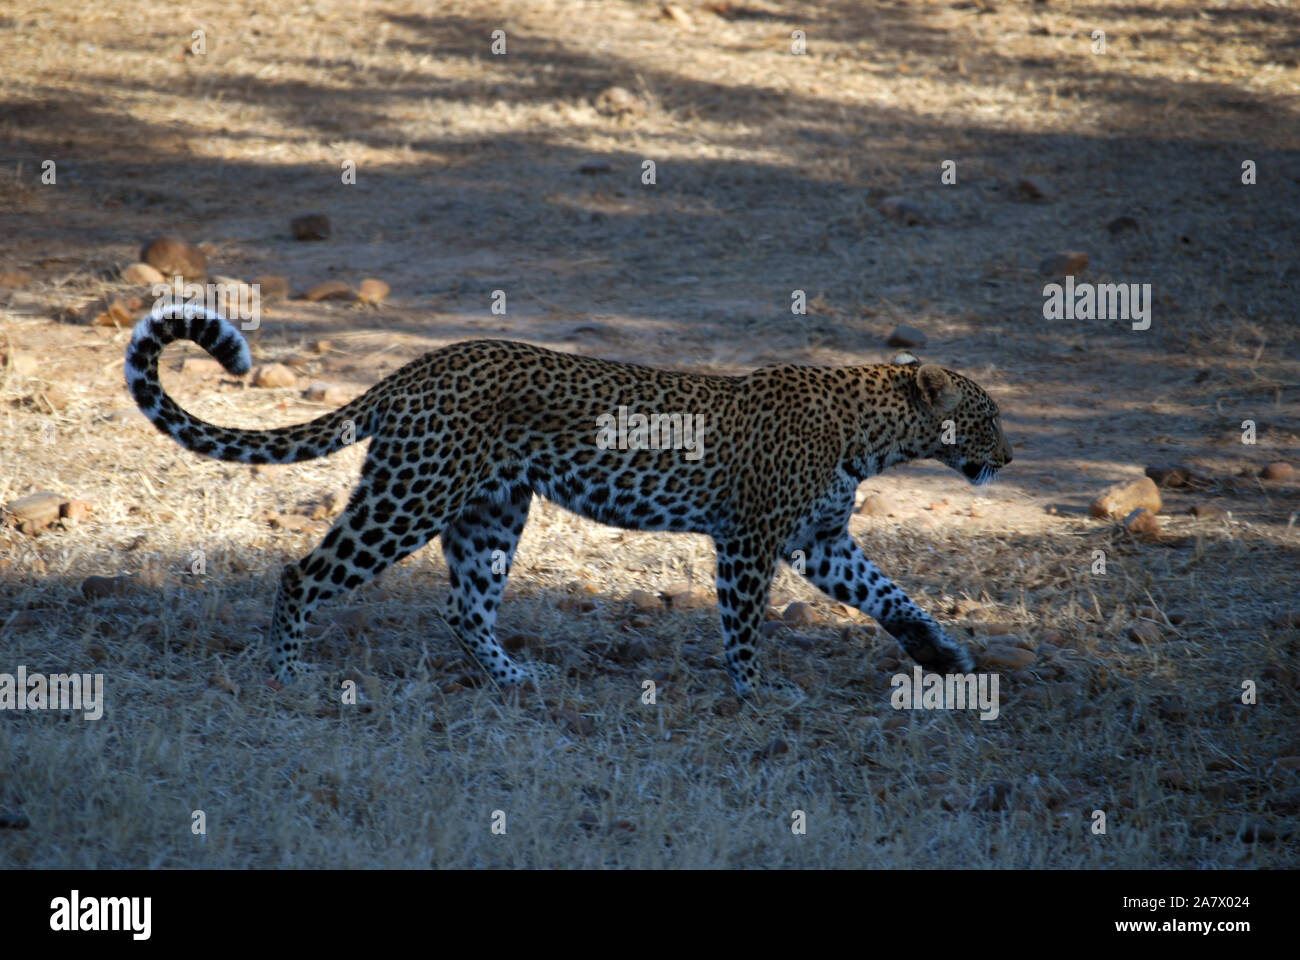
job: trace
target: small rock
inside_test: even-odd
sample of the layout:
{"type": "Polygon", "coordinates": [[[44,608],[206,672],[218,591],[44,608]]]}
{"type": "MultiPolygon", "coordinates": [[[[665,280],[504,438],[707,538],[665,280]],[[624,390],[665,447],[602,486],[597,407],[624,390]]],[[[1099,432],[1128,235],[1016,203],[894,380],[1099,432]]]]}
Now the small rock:
{"type": "Polygon", "coordinates": [[[637,114],[643,112],[644,106],[641,100],[623,87],[614,86],[606,89],[597,96],[593,104],[597,112],[606,116],[623,117],[624,115],[637,114]]]}
{"type": "Polygon", "coordinates": [[[1050,196],[1051,192],[1044,181],[1038,178],[1022,177],[1016,182],[1015,191],[1031,200],[1042,200],[1050,196]]]}
{"type": "Polygon", "coordinates": [[[123,327],[132,326],[135,320],[129,307],[127,301],[115,298],[110,298],[104,301],[92,305],[83,311],[83,315],[90,317],[90,324],[96,326],[110,326],[123,327]]]}
{"type": "Polygon", "coordinates": [[[890,347],[924,347],[927,341],[927,335],[918,329],[907,325],[899,325],[888,335],[886,342],[890,347]]]}
{"type": "Polygon", "coordinates": [[[1032,651],[1016,646],[1005,646],[1000,644],[995,646],[991,646],[978,657],[979,668],[983,670],[1005,670],[1012,671],[1026,668],[1034,663],[1037,659],[1037,655],[1032,651]]]}
{"type": "Polygon", "coordinates": [[[35,376],[40,368],[40,362],[33,354],[11,348],[5,351],[0,351],[0,368],[7,369],[18,379],[24,379],[35,376]]]}
{"type": "Polygon", "coordinates": [[[311,518],[295,514],[272,513],[268,518],[269,525],[275,528],[296,531],[310,531],[316,529],[315,524],[311,518]]]}
{"type": "Polygon", "coordinates": [[[253,282],[253,286],[258,290],[260,298],[262,301],[287,299],[290,293],[290,286],[287,278],[279,275],[267,275],[256,277],[253,282]]]}
{"type": "Polygon", "coordinates": [[[595,731],[595,722],[593,718],[580,712],[572,707],[556,707],[550,711],[551,719],[555,722],[563,724],[571,734],[578,736],[585,737],[592,735],[595,731]]]}
{"type": "Polygon", "coordinates": [[[1122,233],[1128,231],[1137,231],[1139,228],[1139,223],[1134,217],[1126,215],[1122,215],[1115,218],[1108,223],[1106,228],[1112,236],[1117,236],[1122,233]]]}
{"type": "Polygon", "coordinates": [[[1278,461],[1268,464],[1260,473],[1261,478],[1274,481],[1282,481],[1289,480],[1295,473],[1295,468],[1287,462],[1283,461],[1278,461]]]}
{"type": "Polygon", "coordinates": [[[1217,521],[1230,519],[1230,512],[1220,507],[1208,504],[1197,504],[1190,508],[1189,513],[1195,517],[1202,520],[1210,520],[1217,521]]]}
{"type": "Polygon", "coordinates": [[[508,652],[516,653],[527,647],[539,647],[543,641],[541,636],[535,634],[521,633],[515,633],[503,639],[502,643],[508,652]]]}
{"type": "Polygon", "coordinates": [[[1137,508],[1145,508],[1154,514],[1159,512],[1162,502],[1154,481],[1149,477],[1144,477],[1138,480],[1114,485],[1092,502],[1089,509],[1092,516],[1100,518],[1117,517],[1129,517],[1137,508]]]}
{"type": "Polygon", "coordinates": [[[687,12],[679,6],[675,4],[667,4],[662,7],[661,14],[663,18],[672,20],[683,28],[688,30],[693,29],[693,21],[687,12]]]}
{"type": "MultiPolygon", "coordinates": [[[[913,204],[901,196],[889,196],[881,199],[877,205],[878,211],[888,218],[909,226],[923,223],[924,216],[921,210],[913,204]]],[[[907,346],[912,344],[892,344],[890,345],[907,346]]]]}
{"type": "Polygon", "coordinates": [[[628,598],[634,607],[643,611],[658,611],[663,609],[663,602],[659,596],[648,591],[639,588],[631,591],[628,598]]]}
{"type": "Polygon", "coordinates": [[[5,505],[5,509],[14,524],[24,528],[24,533],[45,527],[59,518],[61,505],[65,501],[61,496],[51,491],[39,491],[14,500],[5,505]]]}
{"type": "Polygon", "coordinates": [[[1052,254],[1042,260],[1039,265],[1038,270],[1044,276],[1053,277],[1076,276],[1082,273],[1087,267],[1090,261],[1087,254],[1079,251],[1066,251],[1052,254]]]}
{"type": "Polygon", "coordinates": [[[304,398],[310,401],[322,403],[337,407],[347,403],[347,394],[339,388],[321,383],[314,383],[305,391],[304,398]]]}
{"type": "Polygon", "coordinates": [[[985,619],[989,618],[989,612],[978,602],[965,598],[956,601],[948,610],[949,615],[957,618],[970,619],[985,619]]]}
{"type": "Polygon", "coordinates": [[[384,281],[373,278],[365,278],[358,287],[357,297],[361,302],[369,304],[378,304],[387,298],[390,292],[390,286],[384,281]]]}
{"type": "Polygon", "coordinates": [[[18,288],[27,286],[32,282],[32,278],[27,272],[19,270],[0,270],[0,287],[11,288],[18,288]]]}
{"type": "Polygon", "coordinates": [[[1131,624],[1127,629],[1126,634],[1129,640],[1136,643],[1154,643],[1162,640],[1162,631],[1156,623],[1147,620],[1143,620],[1131,624]]]}
{"type": "Polygon", "coordinates": [[[890,511],[889,506],[881,495],[873,493],[867,495],[861,504],[856,508],[855,513],[862,516],[875,517],[887,516],[890,511]]]}
{"type": "Polygon", "coordinates": [[[740,700],[734,696],[729,696],[719,700],[714,709],[719,716],[726,717],[732,717],[739,713],[742,705],[740,700]]]}
{"type": "Polygon", "coordinates": [[[817,620],[815,612],[811,604],[801,601],[789,604],[782,613],[782,621],[791,626],[803,626],[816,624],[817,620]]]}
{"type": "Polygon", "coordinates": [[[125,268],[122,272],[122,279],[129,283],[149,286],[165,282],[166,278],[158,269],[146,263],[134,263],[125,268]]]}
{"type": "Polygon", "coordinates": [[[1131,512],[1124,522],[1125,527],[1131,534],[1149,538],[1159,538],[1161,531],[1159,520],[1151,511],[1144,507],[1140,507],[1131,512]]]}
{"type": "Polygon", "coordinates": [[[59,509],[60,517],[65,520],[77,522],[87,519],[94,510],[93,505],[87,502],[78,500],[71,500],[61,504],[59,509]]]}
{"type": "Polygon", "coordinates": [[[1156,465],[1145,468],[1145,474],[1155,483],[1157,487],[1176,488],[1187,486],[1192,478],[1192,473],[1190,469],[1181,465],[1156,465]]]}
{"type": "Polygon", "coordinates": [[[293,371],[283,364],[274,363],[260,367],[255,374],[253,382],[255,386],[263,388],[280,388],[291,387],[296,384],[297,378],[293,371]]]}
{"type": "Polygon", "coordinates": [[[202,250],[177,235],[162,235],[151,239],[142,246],[139,260],[161,272],[164,279],[180,276],[187,281],[202,281],[206,275],[207,259],[202,250]]]}
{"type": "Polygon", "coordinates": [[[290,224],[293,236],[300,241],[322,241],[328,239],[331,233],[331,227],[329,219],[326,215],[315,213],[300,216],[293,219],[290,224]]]}
{"type": "Polygon", "coordinates": [[[302,295],[301,299],[311,302],[316,302],[328,300],[357,301],[357,296],[348,285],[339,281],[326,281],[312,287],[302,295]]]}
{"type": "Polygon", "coordinates": [[[115,577],[109,577],[93,575],[84,579],[79,589],[87,599],[94,600],[133,592],[136,587],[133,577],[126,575],[115,577]]]}
{"type": "Polygon", "coordinates": [[[673,610],[692,610],[714,606],[715,600],[711,594],[702,588],[688,584],[679,584],[665,590],[664,594],[673,610]]]}
{"type": "Polygon", "coordinates": [[[313,342],[312,349],[318,354],[326,354],[333,350],[334,346],[331,340],[323,339],[313,342]]]}
{"type": "Polygon", "coordinates": [[[1178,790],[1185,790],[1187,787],[1187,781],[1185,776],[1181,770],[1176,767],[1170,766],[1165,768],[1160,771],[1157,778],[1160,783],[1178,790]]]}

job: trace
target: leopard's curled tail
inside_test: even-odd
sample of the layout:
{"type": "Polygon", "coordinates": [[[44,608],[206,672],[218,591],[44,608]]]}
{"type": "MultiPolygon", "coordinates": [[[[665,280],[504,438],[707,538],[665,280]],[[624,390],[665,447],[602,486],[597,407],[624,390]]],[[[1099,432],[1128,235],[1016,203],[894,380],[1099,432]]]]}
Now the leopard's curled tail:
{"type": "Polygon", "coordinates": [[[143,414],[159,429],[190,450],[218,459],[257,464],[295,462],[327,456],[352,442],[366,438],[374,432],[378,396],[371,391],[339,409],[304,424],[263,430],[225,428],[205,422],[180,407],[163,389],[158,376],[158,360],[165,346],[176,339],[188,339],[200,345],[232,374],[243,375],[252,368],[248,344],[237,328],[225,318],[198,305],[166,304],[157,307],[137,324],[126,353],[125,368],[127,386],[143,414]]]}

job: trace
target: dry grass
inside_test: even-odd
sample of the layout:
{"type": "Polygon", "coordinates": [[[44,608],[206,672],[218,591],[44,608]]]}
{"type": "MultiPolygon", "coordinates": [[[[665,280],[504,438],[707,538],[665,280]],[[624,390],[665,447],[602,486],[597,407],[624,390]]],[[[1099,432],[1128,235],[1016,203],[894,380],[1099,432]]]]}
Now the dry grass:
{"type": "MultiPolygon", "coordinates": [[[[1294,842],[1241,843],[1246,822],[1287,837],[1300,813],[1300,782],[1280,759],[1297,756],[1297,629],[1271,623],[1296,602],[1299,486],[1234,477],[1276,459],[1300,460],[1300,342],[1294,327],[1298,36],[1291,10],[1267,4],[1086,4],[820,3],[693,6],[690,31],[638,3],[326,3],[267,12],[245,1],[172,5],[164,25],[152,5],[128,0],[114,16],[68,3],[0,14],[0,269],[26,269],[34,282],[0,294],[0,347],[38,358],[37,370],[0,374],[0,502],[43,488],[94,503],[93,518],[34,538],[0,529],[0,671],[103,671],[109,707],[99,722],[29,712],[0,715],[0,809],[26,812],[30,829],[0,832],[0,864],[16,866],[507,866],[1180,867],[1295,866],[1294,842]],[[859,363],[883,359],[889,327],[908,321],[931,335],[924,356],[973,375],[998,398],[1017,460],[980,498],[956,476],[921,464],[872,481],[895,516],[853,524],[867,551],[925,607],[943,616],[963,597],[981,601],[982,619],[949,624],[1050,645],[1032,668],[1004,677],[1000,719],[890,709],[891,643],[864,618],[843,616],[792,572],[780,575],[772,602],[813,601],[819,622],[767,641],[764,666],[805,692],[735,708],[721,664],[715,612],[636,614],[627,594],[713,577],[707,540],[610,531],[539,504],[526,532],[500,626],[549,677],[521,698],[484,687],[437,618],[447,579],[436,545],[384,575],[376,588],[323,610],[311,656],[329,680],[356,679],[365,706],[343,707],[325,686],[272,693],[260,644],[280,564],[305,553],[326,529],[273,529],[265,511],[291,514],[352,483],[362,451],[266,473],[197,459],[128,414],[120,363],[127,333],[53,323],[57,308],[127,288],[100,271],[132,260],[141,238],[166,227],[211,244],[220,274],[288,273],[296,285],[382,275],[395,292],[383,310],[292,301],[269,306],[253,352],[356,392],[422,349],[471,336],[508,336],[597,355],[729,373],[776,360],[859,363]],[[1044,322],[1039,258],[1072,247],[1091,254],[1088,279],[1153,283],[1158,311],[1145,333],[1108,321],[1044,322]],[[1174,458],[1215,477],[1210,490],[1169,493],[1162,543],[1135,541],[1083,509],[1101,486],[1174,458]],[[287,218],[317,208],[335,220],[329,244],[294,244],[287,218]],[[135,574],[129,593],[91,603],[78,589],[86,575],[135,574]],[[905,193],[929,222],[908,228],[879,216],[876,198],[905,193]],[[631,115],[602,114],[600,93],[617,85],[638,98],[631,115]],[[1196,522],[1181,511],[1206,500],[1233,510],[1230,521],[1196,522]],[[1160,641],[1127,639],[1140,611],[1160,622],[1160,641]],[[1016,195],[1021,175],[1050,184],[1046,202],[1016,195]],[[978,809],[990,783],[1010,785],[1003,809],[978,809]],[[195,26],[209,31],[206,58],[181,53],[195,26]],[[808,31],[810,57],[787,55],[793,28],[808,31]],[[59,186],[36,182],[41,159],[58,159],[59,186]],[[808,290],[810,316],[789,316],[793,288],[808,290]],[[959,187],[938,184],[942,160],[958,160],[959,187]],[[1111,237],[1105,224],[1124,213],[1140,230],[1111,237]],[[498,26],[509,34],[508,58],[487,53],[498,26]],[[487,313],[495,288],[509,292],[508,316],[487,313]],[[1241,160],[1258,161],[1260,184],[1240,185],[1241,160]],[[657,707],[638,702],[644,678],[660,684],[657,707]],[[341,160],[358,163],[356,187],[338,185],[341,160]],[[1096,25],[1108,30],[1105,58],[1088,52],[1096,25]],[[790,835],[791,810],[808,811],[808,835],[790,835]],[[191,836],[192,810],[207,812],[207,840],[191,836]],[[645,158],[658,162],[656,189],[637,179],[645,158]],[[1258,682],[1259,704],[1240,705],[1241,681],[1258,682]],[[1259,423],[1258,445],[1239,443],[1245,418],[1259,423]],[[1106,836],[1088,830],[1095,809],[1108,813],[1106,836]],[[490,833],[492,810],[506,812],[507,835],[490,833]],[[608,162],[609,175],[577,174],[586,162],[608,162]],[[1109,559],[1105,577],[1090,573],[1096,549],[1109,559]],[[207,573],[187,574],[201,549],[207,573]]],[[[190,410],[224,425],[289,424],[321,412],[298,394],[175,371],[190,346],[168,353],[164,381],[190,410]]]]}

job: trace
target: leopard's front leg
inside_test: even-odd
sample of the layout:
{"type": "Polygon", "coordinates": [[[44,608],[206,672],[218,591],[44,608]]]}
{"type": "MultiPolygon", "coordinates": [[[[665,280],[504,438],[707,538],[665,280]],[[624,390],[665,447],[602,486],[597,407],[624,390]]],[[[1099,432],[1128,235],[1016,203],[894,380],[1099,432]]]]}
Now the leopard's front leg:
{"type": "Polygon", "coordinates": [[[867,558],[846,530],[835,533],[826,533],[801,547],[805,553],[805,576],[834,599],[856,607],[879,622],[899,643],[907,653],[924,666],[941,673],[971,673],[975,667],[974,657],[965,646],[947,636],[939,624],[917,605],[867,558]]]}

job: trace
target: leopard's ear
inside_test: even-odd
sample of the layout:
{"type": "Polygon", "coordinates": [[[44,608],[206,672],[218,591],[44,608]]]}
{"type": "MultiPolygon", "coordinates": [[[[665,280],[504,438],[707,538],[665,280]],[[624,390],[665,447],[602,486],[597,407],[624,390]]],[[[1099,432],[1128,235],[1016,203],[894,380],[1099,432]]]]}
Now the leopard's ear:
{"type": "Polygon", "coordinates": [[[893,357],[891,363],[898,365],[917,366],[921,366],[921,361],[913,354],[906,352],[900,352],[893,357]]]}
{"type": "Polygon", "coordinates": [[[943,413],[951,411],[957,407],[961,399],[961,390],[945,370],[932,363],[918,366],[916,373],[916,383],[924,402],[935,411],[943,413]]]}

